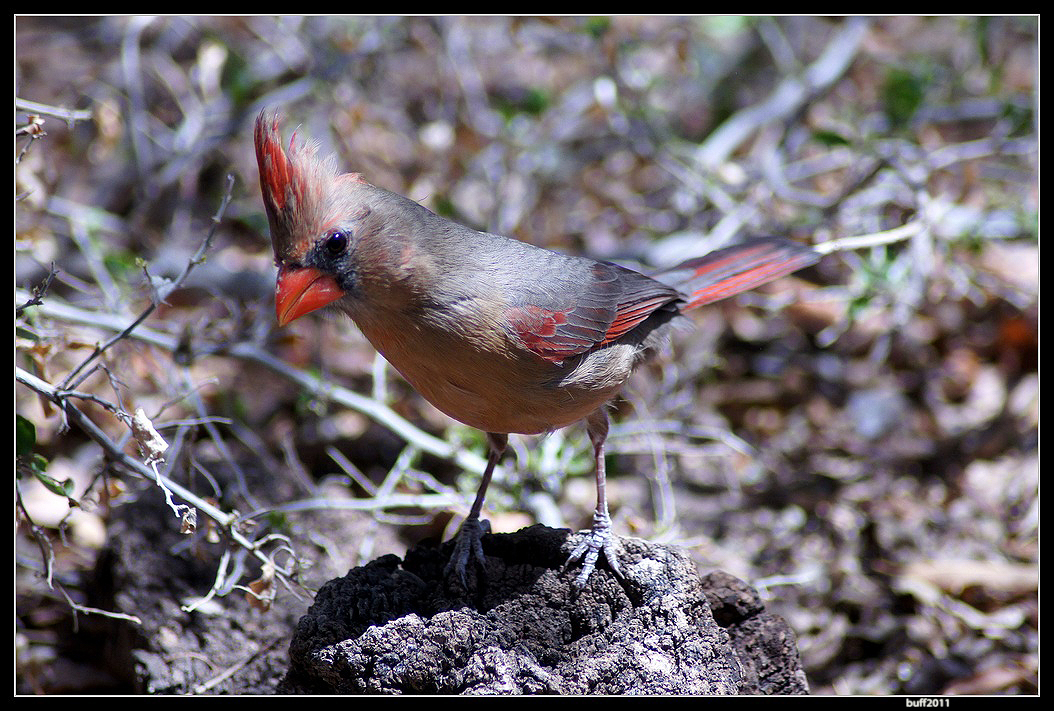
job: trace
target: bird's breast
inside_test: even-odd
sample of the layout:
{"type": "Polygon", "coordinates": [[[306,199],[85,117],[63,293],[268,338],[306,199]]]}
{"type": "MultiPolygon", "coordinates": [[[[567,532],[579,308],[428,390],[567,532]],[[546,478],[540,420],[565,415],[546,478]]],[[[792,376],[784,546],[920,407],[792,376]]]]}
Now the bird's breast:
{"type": "Polygon", "coordinates": [[[373,345],[416,390],[439,410],[462,423],[487,432],[531,434],[547,433],[583,419],[614,396],[633,369],[633,349],[615,346],[599,356],[577,357],[557,365],[519,347],[505,330],[493,324],[443,324],[419,315],[388,314],[387,318],[353,316],[360,329],[373,345]]]}

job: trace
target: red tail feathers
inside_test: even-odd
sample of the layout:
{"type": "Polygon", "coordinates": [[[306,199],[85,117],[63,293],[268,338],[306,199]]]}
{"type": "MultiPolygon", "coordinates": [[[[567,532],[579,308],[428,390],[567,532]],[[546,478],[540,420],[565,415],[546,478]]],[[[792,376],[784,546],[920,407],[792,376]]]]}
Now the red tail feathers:
{"type": "Polygon", "coordinates": [[[755,239],[716,251],[701,257],[688,260],[674,267],[652,275],[657,280],[674,287],[689,297],[687,303],[680,310],[685,311],[738,294],[794,272],[817,262],[821,255],[809,247],[780,238],[768,237],[755,239]]]}

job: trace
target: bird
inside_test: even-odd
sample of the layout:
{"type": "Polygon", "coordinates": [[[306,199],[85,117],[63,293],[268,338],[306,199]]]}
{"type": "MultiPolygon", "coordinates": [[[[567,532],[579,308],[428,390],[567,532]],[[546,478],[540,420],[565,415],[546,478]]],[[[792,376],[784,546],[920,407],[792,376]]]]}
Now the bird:
{"type": "Polygon", "coordinates": [[[561,569],[581,566],[572,584],[581,591],[602,557],[619,580],[623,577],[606,497],[605,444],[609,429],[608,407],[633,371],[661,348],[685,312],[753,288],[818,262],[820,254],[809,246],[779,237],[755,237],[648,275],[611,262],[560,253],[513,238],[472,229],[442,217],[413,200],[369,183],[360,173],[340,172],[335,156],[321,157],[317,143],[292,134],[287,145],[282,139],[280,113],[263,110],[255,121],[254,144],[277,272],[275,292],[277,322],[281,327],[313,311],[338,309],[350,318],[375,349],[431,404],[454,419],[487,434],[487,462],[471,509],[460,527],[444,574],[465,584],[469,563],[486,572],[481,536],[490,529],[481,518],[487,488],[507,446],[509,434],[542,435],[583,421],[592,445],[597,494],[592,523],[561,569]]]}

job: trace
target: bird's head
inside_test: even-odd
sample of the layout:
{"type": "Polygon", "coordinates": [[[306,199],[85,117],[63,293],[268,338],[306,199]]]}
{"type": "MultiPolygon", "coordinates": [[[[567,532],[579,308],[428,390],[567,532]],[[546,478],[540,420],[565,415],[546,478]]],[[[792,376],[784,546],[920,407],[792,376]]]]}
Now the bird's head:
{"type": "Polygon", "coordinates": [[[284,325],[303,315],[341,299],[353,286],[355,275],[352,259],[356,238],[356,222],[363,210],[356,200],[355,187],[368,185],[358,173],[340,174],[332,157],[319,159],[316,144],[301,141],[294,132],[287,146],[283,146],[279,115],[261,113],[255,124],[254,139],[264,203],[268,217],[278,274],[276,288],[276,310],[279,324],[284,325]]]}

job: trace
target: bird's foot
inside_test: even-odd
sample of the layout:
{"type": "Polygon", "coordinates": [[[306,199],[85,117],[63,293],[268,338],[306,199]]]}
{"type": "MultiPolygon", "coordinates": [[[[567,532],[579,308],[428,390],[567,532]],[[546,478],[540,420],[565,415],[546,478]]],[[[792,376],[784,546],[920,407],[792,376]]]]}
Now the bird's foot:
{"type": "Polygon", "coordinates": [[[468,518],[463,522],[456,535],[454,549],[444,570],[445,577],[459,580],[463,588],[468,589],[466,571],[470,561],[476,565],[482,574],[485,574],[485,558],[481,542],[482,534],[491,532],[489,522],[475,518],[468,518]]]}
{"type": "Polygon", "coordinates": [[[595,513],[593,526],[584,536],[582,540],[572,552],[560,572],[566,571],[573,563],[582,560],[581,569],[573,583],[574,588],[580,591],[584,588],[589,577],[595,568],[601,554],[606,560],[610,569],[621,581],[623,577],[618,562],[618,550],[617,537],[612,533],[610,517],[605,514],[595,513]]]}

